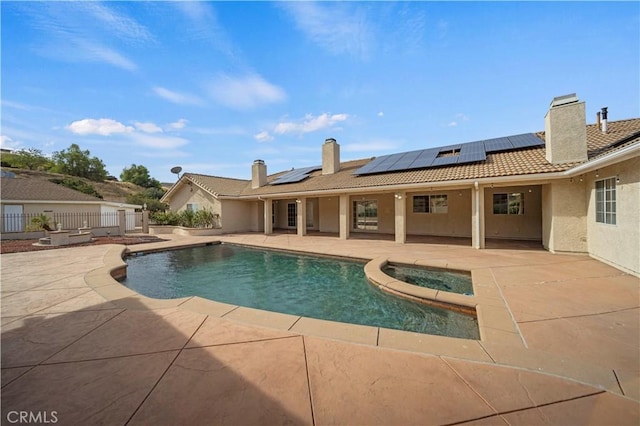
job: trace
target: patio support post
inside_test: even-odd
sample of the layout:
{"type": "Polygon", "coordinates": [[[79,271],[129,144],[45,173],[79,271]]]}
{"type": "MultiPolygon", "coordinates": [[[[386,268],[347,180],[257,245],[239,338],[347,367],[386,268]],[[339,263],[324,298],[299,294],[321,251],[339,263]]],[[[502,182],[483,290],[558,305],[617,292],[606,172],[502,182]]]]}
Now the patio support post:
{"type": "Polygon", "coordinates": [[[147,210],[143,210],[142,213],[142,232],[146,234],[150,233],[149,232],[149,211],[147,210]]]}
{"type": "Polygon", "coordinates": [[[475,182],[472,192],[472,248],[481,249],[485,248],[485,229],[484,206],[484,187],[475,182]]]}
{"type": "Polygon", "coordinates": [[[125,210],[118,210],[118,220],[119,232],[119,236],[124,236],[126,233],[126,214],[125,210]]]}
{"type": "Polygon", "coordinates": [[[264,206],[264,231],[265,235],[273,234],[273,224],[272,220],[273,210],[273,201],[269,199],[263,200],[264,206]]]}
{"type": "Polygon", "coordinates": [[[394,195],[395,226],[395,243],[406,243],[406,192],[399,192],[394,195]]]}
{"type": "Polygon", "coordinates": [[[307,211],[307,202],[306,198],[300,198],[296,199],[297,207],[297,236],[305,236],[307,233],[306,221],[307,211]]]}
{"type": "Polygon", "coordinates": [[[339,198],[339,237],[344,240],[348,239],[350,231],[349,224],[349,194],[342,194],[339,198]]]}

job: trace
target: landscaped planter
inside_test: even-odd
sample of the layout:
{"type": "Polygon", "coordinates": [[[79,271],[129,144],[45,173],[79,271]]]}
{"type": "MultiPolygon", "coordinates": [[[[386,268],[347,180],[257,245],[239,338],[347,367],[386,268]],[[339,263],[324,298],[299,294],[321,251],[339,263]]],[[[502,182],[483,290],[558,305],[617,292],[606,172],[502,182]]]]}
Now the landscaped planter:
{"type": "Polygon", "coordinates": [[[180,226],[158,225],[149,225],[149,234],[154,235],[170,234],[174,234],[186,236],[207,236],[218,235],[222,234],[222,229],[218,228],[189,228],[180,226]]]}

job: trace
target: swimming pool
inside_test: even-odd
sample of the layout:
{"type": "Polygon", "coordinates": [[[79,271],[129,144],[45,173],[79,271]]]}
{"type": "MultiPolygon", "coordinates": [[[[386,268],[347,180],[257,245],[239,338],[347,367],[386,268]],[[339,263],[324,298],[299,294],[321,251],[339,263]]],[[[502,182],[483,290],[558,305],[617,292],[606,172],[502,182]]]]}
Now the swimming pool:
{"type": "Polygon", "coordinates": [[[479,339],[477,320],[474,316],[414,302],[383,293],[368,283],[363,270],[363,263],[340,259],[303,255],[224,244],[182,249],[127,258],[127,276],[121,283],[146,296],[164,299],[192,296],[197,296],[224,303],[319,319],[470,339],[479,339]]]}
{"type": "Polygon", "coordinates": [[[392,263],[388,263],[381,269],[386,274],[404,282],[437,290],[450,292],[467,295],[473,295],[473,286],[470,272],[440,270],[429,268],[392,263]]]}

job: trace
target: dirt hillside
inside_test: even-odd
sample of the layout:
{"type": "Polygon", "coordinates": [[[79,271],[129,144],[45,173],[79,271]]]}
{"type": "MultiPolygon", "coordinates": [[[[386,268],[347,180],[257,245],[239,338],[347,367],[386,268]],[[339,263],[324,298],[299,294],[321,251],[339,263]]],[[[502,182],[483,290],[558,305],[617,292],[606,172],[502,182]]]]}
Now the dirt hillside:
{"type": "Polygon", "coordinates": [[[54,178],[63,178],[67,177],[81,180],[94,187],[97,192],[101,195],[105,201],[117,202],[122,203],[126,202],[127,195],[141,192],[145,188],[126,182],[113,181],[97,182],[82,178],[47,172],[1,167],[2,171],[15,173],[16,177],[47,181],[54,178]]]}

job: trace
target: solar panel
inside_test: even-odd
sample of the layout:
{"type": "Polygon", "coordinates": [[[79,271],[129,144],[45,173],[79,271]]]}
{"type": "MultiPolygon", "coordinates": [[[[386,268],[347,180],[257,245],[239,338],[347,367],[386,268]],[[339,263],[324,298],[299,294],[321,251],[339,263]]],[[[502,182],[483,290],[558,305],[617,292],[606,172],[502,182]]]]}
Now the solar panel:
{"type": "Polygon", "coordinates": [[[323,166],[312,166],[303,168],[295,169],[281,176],[272,182],[271,183],[272,185],[276,185],[288,183],[292,183],[299,182],[307,178],[310,173],[317,170],[321,170],[323,166]]]}
{"type": "Polygon", "coordinates": [[[458,162],[458,156],[446,156],[444,157],[439,157],[435,158],[431,165],[432,166],[439,166],[455,164],[458,162]]]}
{"type": "Polygon", "coordinates": [[[411,169],[421,168],[425,168],[430,166],[438,154],[439,149],[435,148],[436,149],[429,149],[423,150],[410,166],[411,169]]]}
{"type": "Polygon", "coordinates": [[[414,151],[405,153],[400,159],[393,164],[389,170],[404,170],[408,169],[413,162],[417,159],[422,150],[414,151]]]}
{"type": "Polygon", "coordinates": [[[543,146],[544,142],[534,134],[530,133],[525,134],[510,136],[508,138],[515,148],[519,149],[520,148],[525,148],[537,146],[543,146]]]}
{"type": "Polygon", "coordinates": [[[502,137],[500,138],[496,138],[492,139],[484,140],[485,152],[489,153],[496,152],[513,149],[513,145],[512,144],[507,137],[502,137]]]}
{"type": "Polygon", "coordinates": [[[545,143],[534,134],[529,133],[513,136],[496,138],[421,150],[383,156],[375,159],[356,170],[353,174],[362,175],[407,170],[411,170],[432,167],[485,161],[487,153],[541,146],[545,143]]]}
{"type": "Polygon", "coordinates": [[[486,160],[486,156],[484,144],[481,140],[476,142],[473,142],[462,145],[458,159],[458,164],[473,162],[482,161],[486,160]]]}

